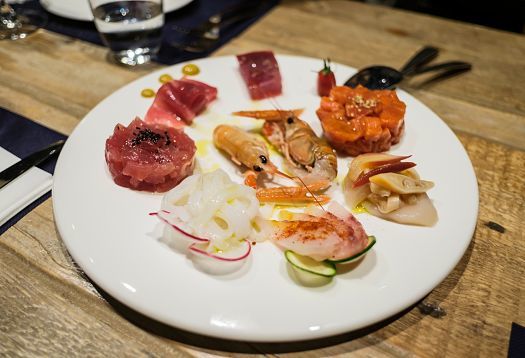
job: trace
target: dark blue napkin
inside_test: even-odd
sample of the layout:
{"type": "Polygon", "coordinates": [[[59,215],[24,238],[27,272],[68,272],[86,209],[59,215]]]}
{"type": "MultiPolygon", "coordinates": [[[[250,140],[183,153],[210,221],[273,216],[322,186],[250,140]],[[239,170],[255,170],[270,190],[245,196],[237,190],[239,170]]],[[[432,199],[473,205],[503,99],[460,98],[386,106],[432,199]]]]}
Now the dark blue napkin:
{"type": "MultiPolygon", "coordinates": [[[[0,146],[19,157],[23,158],[36,151],[43,148],[52,143],[67,137],[61,134],[5,109],[0,108],[0,146]]],[[[49,192],[36,200],[0,227],[0,234],[1,234],[41,203],[50,197],[51,193],[49,192]]],[[[52,158],[38,167],[52,174],[53,174],[56,162],[56,158],[52,158]]]]}
{"type": "Polygon", "coordinates": [[[525,357],[525,327],[515,323],[512,323],[510,340],[509,345],[508,358],[520,358],[525,357]]]}
{"type": "MultiPolygon", "coordinates": [[[[251,18],[226,28],[221,33],[221,38],[213,48],[206,52],[197,54],[184,52],[170,45],[170,43],[183,41],[183,36],[173,29],[178,26],[180,27],[191,28],[201,23],[213,14],[237,4],[248,1],[249,0],[195,0],[184,7],[165,15],[165,25],[163,31],[163,41],[161,49],[155,61],[169,65],[206,56],[232,39],[246,29],[276,5],[280,0],[262,0],[261,5],[255,15],[251,18]]],[[[23,4],[24,9],[28,8],[43,13],[47,13],[48,19],[47,23],[44,27],[48,30],[59,33],[85,41],[97,44],[102,46],[102,41],[93,23],[89,22],[72,20],[60,17],[46,12],[37,0],[23,4]]]]}

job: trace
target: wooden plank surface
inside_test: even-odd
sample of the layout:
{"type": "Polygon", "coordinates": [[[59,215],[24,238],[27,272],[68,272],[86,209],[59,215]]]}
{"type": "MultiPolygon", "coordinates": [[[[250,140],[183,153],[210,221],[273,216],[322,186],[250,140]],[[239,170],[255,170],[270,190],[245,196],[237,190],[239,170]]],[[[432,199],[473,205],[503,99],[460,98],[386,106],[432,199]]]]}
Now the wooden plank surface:
{"type": "MultiPolygon", "coordinates": [[[[431,44],[440,48],[442,60],[457,59],[473,62],[473,71],[457,79],[425,87],[410,81],[404,88],[431,108],[452,127],[465,147],[474,165],[480,189],[480,208],[476,232],[467,252],[455,269],[423,302],[447,313],[439,319],[421,312],[425,307],[412,307],[394,318],[367,329],[317,341],[281,344],[258,344],[218,340],[189,333],[154,322],[130,310],[95,288],[71,260],[54,226],[51,200],[46,201],[0,237],[0,355],[51,356],[225,356],[266,355],[313,357],[352,354],[356,356],[506,356],[511,322],[525,325],[525,237],[525,179],[525,89],[519,85],[525,76],[525,40],[522,36],[410,13],[345,1],[286,1],[242,35],[218,51],[215,56],[267,48],[280,53],[324,57],[359,68],[376,62],[398,67],[421,46],[431,44]],[[497,222],[506,228],[504,234],[490,229],[487,222],[497,222]]],[[[41,32],[22,41],[0,43],[0,105],[66,134],[70,133],[85,114],[102,99],[121,86],[159,66],[131,71],[105,62],[106,49],[49,32],[41,32]]]]}

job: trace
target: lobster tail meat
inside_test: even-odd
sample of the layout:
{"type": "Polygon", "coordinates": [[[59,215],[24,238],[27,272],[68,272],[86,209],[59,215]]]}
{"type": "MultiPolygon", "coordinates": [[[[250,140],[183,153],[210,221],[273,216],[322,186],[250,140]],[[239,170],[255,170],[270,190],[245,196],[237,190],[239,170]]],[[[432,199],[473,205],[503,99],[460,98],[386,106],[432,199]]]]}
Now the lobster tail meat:
{"type": "Polygon", "coordinates": [[[258,52],[253,52],[237,55],[237,59],[239,63],[241,75],[248,89],[251,99],[256,100],[277,96],[282,93],[282,88],[281,77],[278,64],[272,51],[256,51],[258,52]]]}

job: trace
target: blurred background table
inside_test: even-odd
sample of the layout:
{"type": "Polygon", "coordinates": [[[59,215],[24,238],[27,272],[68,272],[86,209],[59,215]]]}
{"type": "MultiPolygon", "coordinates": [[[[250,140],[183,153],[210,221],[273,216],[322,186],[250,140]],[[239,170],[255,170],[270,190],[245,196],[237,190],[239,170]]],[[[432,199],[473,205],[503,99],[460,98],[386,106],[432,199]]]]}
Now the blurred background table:
{"type": "MultiPolygon", "coordinates": [[[[419,304],[382,323],[364,330],[316,341],[281,344],[257,344],[219,340],[188,333],[145,319],[96,289],[72,262],[54,226],[51,198],[45,202],[0,236],[0,355],[73,356],[191,356],[295,353],[302,356],[328,356],[352,353],[358,356],[507,356],[512,322],[525,326],[525,179],[525,36],[399,10],[340,0],[318,1],[284,1],[241,35],[215,52],[213,57],[269,48],[277,53],[324,57],[358,68],[375,63],[400,67],[406,59],[423,45],[435,45],[441,50],[440,60],[458,59],[473,63],[473,70],[457,79],[426,86],[415,80],[401,86],[435,111],[454,131],[465,147],[474,165],[480,188],[480,208],[476,232],[466,254],[451,274],[419,304]]],[[[162,65],[130,70],[106,62],[106,49],[44,30],[26,39],[14,42],[0,42],[0,106],[68,135],[88,111],[113,91],[162,65]]]]}

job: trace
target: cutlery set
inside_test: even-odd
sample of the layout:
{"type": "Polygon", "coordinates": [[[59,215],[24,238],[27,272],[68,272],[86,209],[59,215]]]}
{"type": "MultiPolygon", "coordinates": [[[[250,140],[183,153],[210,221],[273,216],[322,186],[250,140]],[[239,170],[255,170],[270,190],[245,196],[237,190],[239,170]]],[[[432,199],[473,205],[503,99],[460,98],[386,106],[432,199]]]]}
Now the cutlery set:
{"type": "Polygon", "coordinates": [[[345,86],[355,87],[359,84],[374,90],[391,89],[403,80],[421,74],[431,72],[438,74],[425,82],[428,83],[447,78],[470,70],[472,66],[468,63],[459,61],[452,61],[429,65],[428,64],[437,57],[439,50],[433,47],[426,46],[415,54],[400,70],[385,66],[371,66],[360,70],[345,82],[345,86]]]}

